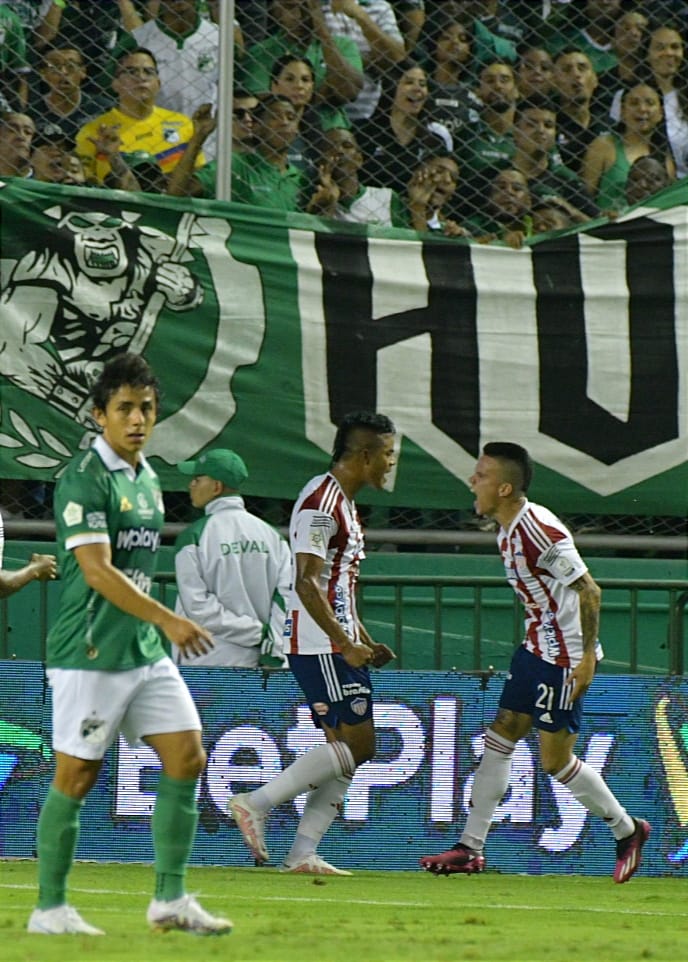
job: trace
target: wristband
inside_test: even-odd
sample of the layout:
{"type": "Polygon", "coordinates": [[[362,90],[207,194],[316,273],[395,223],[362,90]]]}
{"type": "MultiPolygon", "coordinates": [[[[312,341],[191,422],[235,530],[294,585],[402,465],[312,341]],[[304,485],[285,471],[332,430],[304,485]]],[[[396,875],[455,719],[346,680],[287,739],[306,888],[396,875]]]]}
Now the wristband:
{"type": "Polygon", "coordinates": [[[58,7],[62,9],[65,9],[67,5],[67,0],[53,0],[53,5],[58,7]]]}

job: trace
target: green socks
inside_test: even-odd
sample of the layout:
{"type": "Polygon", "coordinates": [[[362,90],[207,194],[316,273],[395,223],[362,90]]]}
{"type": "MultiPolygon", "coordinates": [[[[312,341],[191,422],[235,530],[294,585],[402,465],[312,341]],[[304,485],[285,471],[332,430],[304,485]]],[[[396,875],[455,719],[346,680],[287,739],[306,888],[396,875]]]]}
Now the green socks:
{"type": "Polygon", "coordinates": [[[155,806],[152,818],[152,831],[155,856],[156,882],[155,899],[169,902],[180,897],[186,892],[184,887],[186,867],[193,845],[198,819],[196,796],[197,779],[181,780],[171,778],[162,773],[159,780],[155,806]]]}
{"type": "Polygon", "coordinates": [[[39,887],[38,908],[44,910],[64,904],[66,900],[66,885],[67,877],[72,865],[79,834],[80,811],[83,805],[83,800],[70,798],[51,786],[40,813],[37,830],[37,851],[39,862],[39,887]]]}

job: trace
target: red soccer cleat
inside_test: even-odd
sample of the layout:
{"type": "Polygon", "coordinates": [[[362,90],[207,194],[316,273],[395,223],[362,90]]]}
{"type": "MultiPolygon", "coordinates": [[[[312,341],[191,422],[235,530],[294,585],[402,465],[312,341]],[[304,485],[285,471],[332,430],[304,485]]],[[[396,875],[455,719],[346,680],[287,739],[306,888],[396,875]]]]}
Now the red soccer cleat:
{"type": "Polygon", "coordinates": [[[472,850],[461,843],[457,843],[453,848],[433,856],[424,856],[419,861],[420,866],[425,870],[437,875],[464,874],[472,874],[484,871],[486,862],[483,854],[472,850]]]}
{"type": "Polygon", "coordinates": [[[617,841],[617,849],[616,862],[613,877],[615,882],[621,884],[627,882],[640,867],[643,847],[651,832],[651,826],[646,820],[633,818],[635,827],[634,832],[629,836],[617,841]]]}

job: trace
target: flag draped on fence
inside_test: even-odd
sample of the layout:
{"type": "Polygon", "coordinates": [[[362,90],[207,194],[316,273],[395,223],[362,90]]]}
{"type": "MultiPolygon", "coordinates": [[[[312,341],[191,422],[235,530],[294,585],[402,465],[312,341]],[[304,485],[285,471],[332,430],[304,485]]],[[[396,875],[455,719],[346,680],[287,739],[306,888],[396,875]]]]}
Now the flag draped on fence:
{"type": "Polygon", "coordinates": [[[160,420],[147,450],[167,489],[183,488],[173,466],[213,444],[238,448],[250,466],[249,494],[292,498],[307,476],[325,466],[338,419],[351,409],[379,409],[394,418],[402,438],[393,502],[433,508],[471,504],[466,480],[485,440],[514,440],[529,448],[538,466],[531,496],[556,502],[557,510],[641,514],[682,514],[686,508],[688,436],[688,187],[675,186],[655,205],[630,212],[613,223],[593,222],[585,229],[547,237],[519,251],[397,231],[342,225],[238,205],[72,188],[11,179],[0,187],[0,476],[53,480],[74,451],[90,441],[88,380],[110,356],[127,349],[145,354],[161,378],[164,394],[160,420]]]}

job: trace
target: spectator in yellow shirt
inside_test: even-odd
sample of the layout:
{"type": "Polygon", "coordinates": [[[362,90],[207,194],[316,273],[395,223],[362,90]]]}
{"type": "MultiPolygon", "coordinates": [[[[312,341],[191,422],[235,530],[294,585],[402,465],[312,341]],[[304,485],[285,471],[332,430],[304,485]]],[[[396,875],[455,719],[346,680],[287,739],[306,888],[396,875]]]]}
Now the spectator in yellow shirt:
{"type": "MultiPolygon", "coordinates": [[[[76,138],[77,154],[81,157],[88,178],[106,186],[111,167],[107,157],[98,151],[97,144],[109,130],[115,129],[120,139],[120,151],[126,153],[145,151],[153,157],[165,174],[173,170],[185,151],[193,131],[191,117],[156,106],[160,83],[155,56],[146,48],[137,48],[121,55],[118,60],[112,86],[118,97],[117,106],[88,122],[79,131],[76,138]]],[[[195,166],[201,166],[206,160],[199,154],[195,166]]]]}

